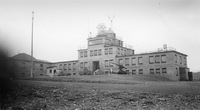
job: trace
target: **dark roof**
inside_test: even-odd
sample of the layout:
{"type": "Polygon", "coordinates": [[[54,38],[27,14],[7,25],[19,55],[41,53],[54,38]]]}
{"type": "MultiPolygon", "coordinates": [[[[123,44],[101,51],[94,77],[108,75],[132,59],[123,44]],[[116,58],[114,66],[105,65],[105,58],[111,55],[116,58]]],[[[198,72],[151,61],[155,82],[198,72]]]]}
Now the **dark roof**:
{"type": "Polygon", "coordinates": [[[135,56],[143,55],[156,54],[160,54],[165,53],[174,52],[182,55],[187,56],[187,55],[173,50],[172,51],[168,51],[154,52],[144,53],[138,54],[130,55],[116,56],[117,57],[122,57],[135,56]]]}

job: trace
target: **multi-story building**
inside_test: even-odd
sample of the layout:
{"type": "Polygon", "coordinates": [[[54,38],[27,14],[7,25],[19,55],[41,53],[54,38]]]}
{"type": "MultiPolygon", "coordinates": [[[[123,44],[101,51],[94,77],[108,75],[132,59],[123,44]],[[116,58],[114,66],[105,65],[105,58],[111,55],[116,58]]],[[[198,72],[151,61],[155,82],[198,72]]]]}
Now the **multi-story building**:
{"type": "MultiPolygon", "coordinates": [[[[52,62],[45,62],[40,60],[34,59],[34,76],[41,76],[48,75],[52,76],[57,75],[62,75],[66,76],[71,75],[81,75],[86,73],[93,74],[101,74],[118,73],[118,66],[114,64],[121,64],[126,67],[125,71],[130,75],[140,74],[143,75],[149,74],[156,75],[161,75],[170,79],[175,80],[188,80],[188,75],[189,69],[187,66],[187,55],[176,51],[175,49],[169,48],[165,45],[164,45],[163,49],[159,49],[158,51],[146,53],[139,54],[135,54],[133,49],[129,46],[125,45],[123,41],[110,29],[106,30],[104,25],[98,25],[98,32],[96,36],[89,35],[89,37],[87,40],[87,48],[81,49],[78,50],[78,60],[67,61],[51,63],[52,62]]],[[[11,64],[15,67],[17,67],[15,72],[19,75],[26,77],[30,77],[30,72],[31,64],[30,57],[29,60],[25,59],[15,59],[10,60],[11,64]]]]}

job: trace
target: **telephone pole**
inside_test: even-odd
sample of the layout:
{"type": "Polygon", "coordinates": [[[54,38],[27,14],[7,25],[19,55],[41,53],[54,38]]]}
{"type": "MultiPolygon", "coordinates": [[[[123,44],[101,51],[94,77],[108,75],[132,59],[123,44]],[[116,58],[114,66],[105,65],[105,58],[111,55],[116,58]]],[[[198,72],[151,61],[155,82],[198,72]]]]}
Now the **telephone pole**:
{"type": "Polygon", "coordinates": [[[31,77],[33,77],[33,30],[34,16],[34,10],[32,13],[32,26],[31,39],[31,77]]]}

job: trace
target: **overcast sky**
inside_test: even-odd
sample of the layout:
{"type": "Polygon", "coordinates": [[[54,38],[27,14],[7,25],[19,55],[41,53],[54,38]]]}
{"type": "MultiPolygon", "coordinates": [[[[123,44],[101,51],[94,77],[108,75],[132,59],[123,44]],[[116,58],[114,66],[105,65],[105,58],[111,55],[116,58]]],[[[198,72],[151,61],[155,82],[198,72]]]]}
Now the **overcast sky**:
{"type": "Polygon", "coordinates": [[[88,33],[91,32],[95,35],[97,31],[96,27],[98,23],[105,23],[108,29],[110,25],[108,17],[115,16],[113,23],[113,29],[115,33],[123,39],[125,43],[132,45],[136,53],[154,51],[161,47],[166,43],[168,47],[172,47],[180,52],[188,55],[188,66],[191,71],[200,71],[200,4],[199,0],[0,0],[0,42],[1,46],[7,47],[11,56],[21,53],[31,54],[31,29],[32,11],[35,11],[34,28],[34,57],[36,58],[54,62],[72,60],[78,60],[78,51],[79,46],[86,46],[87,44],[88,33]]]}

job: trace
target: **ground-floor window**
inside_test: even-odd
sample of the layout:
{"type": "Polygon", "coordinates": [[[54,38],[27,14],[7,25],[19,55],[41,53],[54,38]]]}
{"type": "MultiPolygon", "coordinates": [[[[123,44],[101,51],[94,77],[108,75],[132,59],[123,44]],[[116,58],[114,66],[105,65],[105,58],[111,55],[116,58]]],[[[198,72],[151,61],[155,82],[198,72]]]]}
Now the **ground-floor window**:
{"type": "Polygon", "coordinates": [[[106,76],[109,72],[110,71],[105,71],[106,76]]]}
{"type": "Polygon", "coordinates": [[[154,69],[150,69],[150,74],[154,74],[154,69]]]}
{"type": "Polygon", "coordinates": [[[126,70],[126,73],[129,74],[129,70],[126,70]]]}
{"type": "Polygon", "coordinates": [[[73,73],[73,75],[76,75],[76,73],[73,73]]]}
{"type": "Polygon", "coordinates": [[[156,68],[156,74],[160,74],[160,68],[156,68]]]}
{"type": "Polygon", "coordinates": [[[167,69],[166,68],[162,68],[162,73],[165,73],[163,74],[167,73],[167,69]]]}
{"type": "Polygon", "coordinates": [[[135,75],[136,74],[136,70],[132,70],[132,75],[135,75]]]}
{"type": "Polygon", "coordinates": [[[139,69],[139,74],[143,74],[143,69],[139,69]]]}

